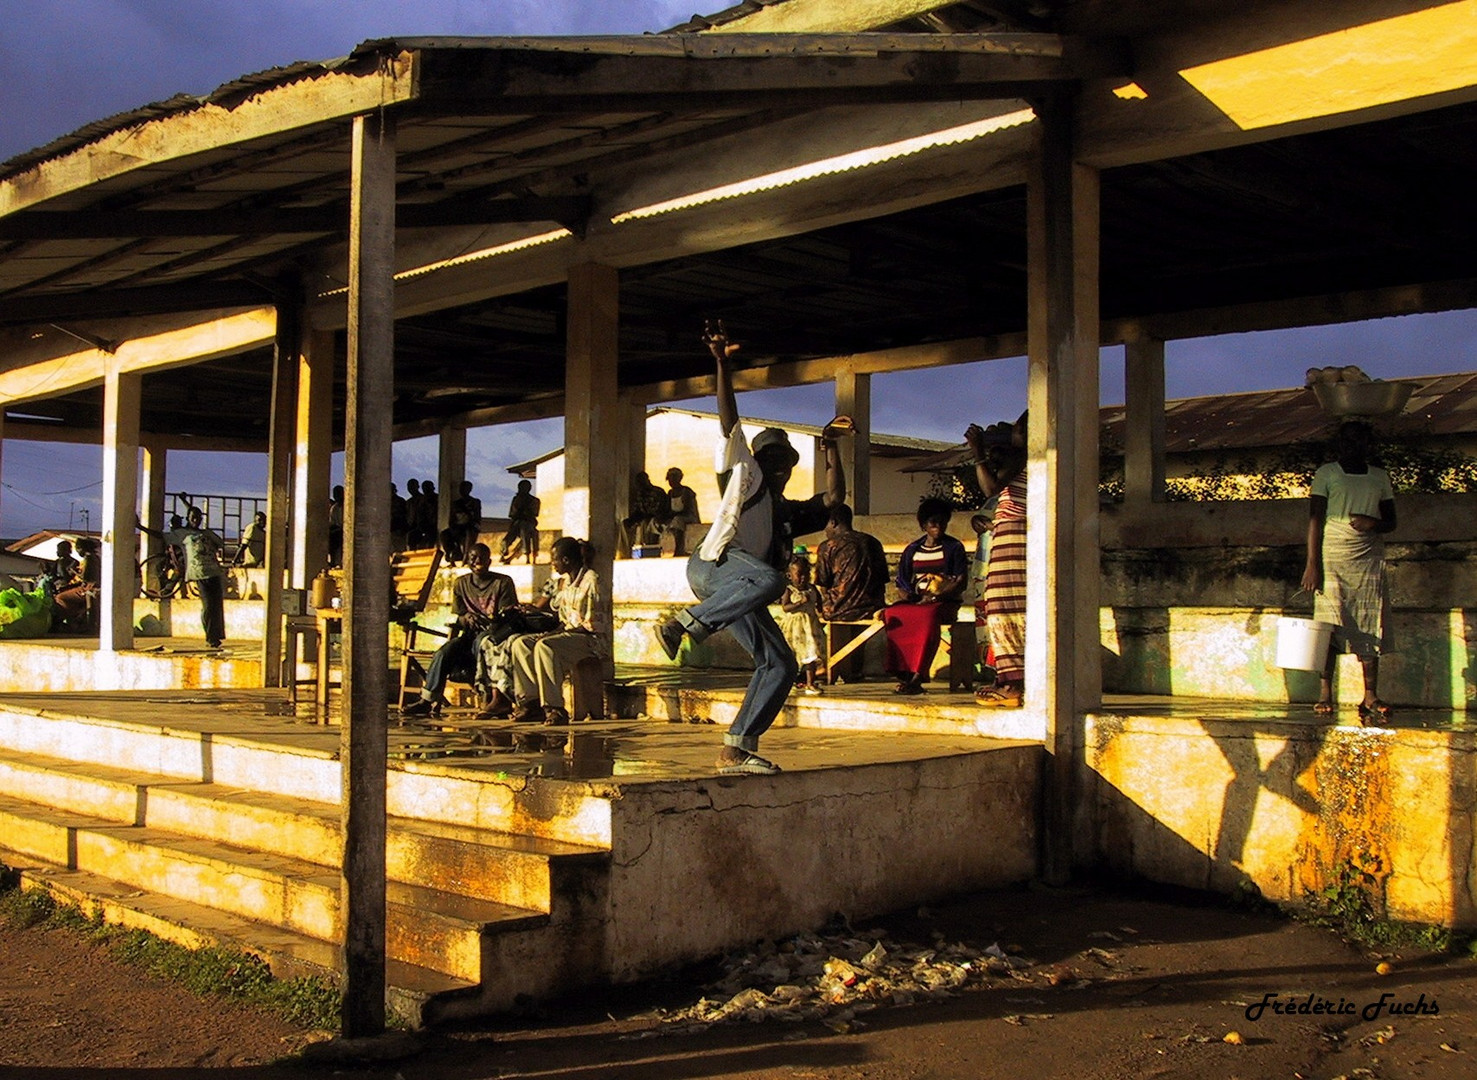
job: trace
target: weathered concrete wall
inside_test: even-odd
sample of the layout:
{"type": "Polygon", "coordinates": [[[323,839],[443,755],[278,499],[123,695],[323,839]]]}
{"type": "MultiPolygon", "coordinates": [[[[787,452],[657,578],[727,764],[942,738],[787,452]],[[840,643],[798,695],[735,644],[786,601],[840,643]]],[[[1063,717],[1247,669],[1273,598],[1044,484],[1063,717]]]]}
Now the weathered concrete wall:
{"type": "MultiPolygon", "coordinates": [[[[1167,504],[1149,513],[1104,508],[1102,641],[1105,691],[1285,702],[1312,702],[1318,693],[1317,674],[1274,667],[1277,615],[1311,616],[1312,598],[1298,588],[1305,559],[1306,500],[1250,503],[1167,504]]],[[[1412,496],[1400,500],[1400,527],[1386,548],[1392,600],[1392,650],[1381,660],[1380,693],[1387,700],[1403,706],[1468,709],[1477,701],[1477,547],[1469,525],[1477,516],[1477,497],[1466,495],[1412,496]]],[[[1363,694],[1358,662],[1347,656],[1340,660],[1338,698],[1350,702],[1363,694]]]]}
{"type": "Polygon", "coordinates": [[[1336,883],[1346,867],[1372,874],[1375,900],[1391,918],[1461,927],[1477,926],[1477,869],[1472,813],[1477,804],[1477,740],[1472,733],[1319,726],[1281,722],[1099,715],[1088,718],[1083,794],[1078,821],[1084,863],[1119,874],[1227,893],[1251,885],[1272,900],[1297,902],[1336,883]]]}
{"type": "Polygon", "coordinates": [[[968,890],[1028,881],[1036,872],[1036,807],[1040,746],[997,746],[976,754],[780,775],[628,787],[614,806],[607,958],[611,978],[626,981],[669,963],[710,955],[714,942],[739,942],[778,937],[818,926],[839,910],[854,920],[968,890]]]}

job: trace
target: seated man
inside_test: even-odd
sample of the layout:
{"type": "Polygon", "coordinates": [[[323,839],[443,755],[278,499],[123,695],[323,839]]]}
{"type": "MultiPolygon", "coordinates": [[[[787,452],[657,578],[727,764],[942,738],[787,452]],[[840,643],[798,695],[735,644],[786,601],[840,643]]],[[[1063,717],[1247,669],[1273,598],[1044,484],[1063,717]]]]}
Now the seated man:
{"type": "Polygon", "coordinates": [[[265,564],[265,552],[267,536],[267,517],[265,512],[257,511],[251,523],[243,530],[233,562],[235,566],[255,567],[265,564]]]}
{"type": "Polygon", "coordinates": [[[446,684],[454,675],[471,672],[476,662],[479,635],[487,629],[498,612],[518,605],[514,584],[508,576],[490,571],[492,553],[486,544],[478,543],[473,546],[469,562],[470,573],[458,577],[453,586],[452,608],[455,619],[452,637],[435,652],[427,667],[425,682],[418,699],[401,707],[401,714],[405,716],[434,715],[443,703],[442,694],[446,684]]]}
{"type": "Polygon", "coordinates": [[[665,531],[673,537],[675,556],[681,557],[686,555],[686,529],[689,524],[696,524],[701,521],[696,492],[690,487],[682,483],[684,475],[681,469],[672,466],[665,475],[669,488],[667,494],[669,515],[665,524],[665,531]]]}
{"type": "MultiPolygon", "coordinates": [[[[876,537],[853,529],[853,513],[849,505],[843,503],[831,507],[823,541],[817,550],[815,580],[822,597],[820,616],[825,622],[863,622],[873,619],[885,605],[885,594],[889,576],[885,552],[876,537]]],[[[863,668],[862,650],[858,649],[845,658],[842,670],[829,672],[833,680],[838,674],[848,682],[861,681],[863,668]]],[[[835,645],[838,651],[864,630],[859,626],[835,627],[835,645]]]]}
{"type": "Polygon", "coordinates": [[[482,502],[472,495],[473,482],[463,480],[459,485],[457,498],[452,500],[449,509],[449,525],[440,533],[440,546],[445,560],[450,566],[466,560],[479,535],[482,512],[482,502]]]}
{"type": "Polygon", "coordinates": [[[653,483],[646,472],[638,472],[632,480],[629,496],[629,516],[622,520],[619,540],[620,546],[619,555],[626,556],[632,554],[632,548],[653,543],[670,515],[668,494],[653,483]]]}
{"type": "Polygon", "coordinates": [[[508,512],[509,528],[502,542],[500,562],[507,565],[520,553],[524,555],[528,563],[534,563],[538,549],[538,519],[542,502],[532,492],[532,483],[527,479],[519,481],[516,492],[511,501],[508,512]]]}

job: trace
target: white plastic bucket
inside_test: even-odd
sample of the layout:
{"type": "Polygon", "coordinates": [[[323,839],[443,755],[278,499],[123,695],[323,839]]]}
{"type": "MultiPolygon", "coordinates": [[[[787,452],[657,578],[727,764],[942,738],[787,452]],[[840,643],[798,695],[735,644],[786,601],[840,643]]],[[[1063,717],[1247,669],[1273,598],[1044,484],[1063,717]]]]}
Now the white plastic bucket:
{"type": "Polygon", "coordinates": [[[1293,617],[1277,617],[1276,666],[1287,669],[1315,671],[1323,671],[1326,662],[1334,628],[1332,624],[1309,619],[1293,617]]]}

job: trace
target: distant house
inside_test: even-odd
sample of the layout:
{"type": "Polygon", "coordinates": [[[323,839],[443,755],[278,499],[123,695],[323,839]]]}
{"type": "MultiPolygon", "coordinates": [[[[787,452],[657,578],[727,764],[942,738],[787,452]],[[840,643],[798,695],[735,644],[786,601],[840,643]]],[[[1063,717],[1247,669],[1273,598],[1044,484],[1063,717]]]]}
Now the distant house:
{"type": "MultiPolygon", "coordinates": [[[[670,407],[656,407],[646,413],[644,469],[655,483],[665,487],[664,476],[672,466],[683,470],[685,482],[697,492],[703,520],[708,522],[719,501],[714,470],[714,452],[720,436],[716,413],[670,407]]],[[[947,449],[948,442],[874,433],[871,438],[871,514],[912,513],[929,489],[929,476],[908,471],[907,466],[947,449]]],[[[788,488],[792,495],[808,496],[818,490],[817,476],[823,474],[818,425],[746,418],[743,429],[750,438],[765,426],[784,428],[801,457],[788,488]]],[[[563,514],[564,452],[562,448],[509,467],[510,472],[532,481],[542,504],[540,519],[544,528],[557,528],[563,514]]]]}

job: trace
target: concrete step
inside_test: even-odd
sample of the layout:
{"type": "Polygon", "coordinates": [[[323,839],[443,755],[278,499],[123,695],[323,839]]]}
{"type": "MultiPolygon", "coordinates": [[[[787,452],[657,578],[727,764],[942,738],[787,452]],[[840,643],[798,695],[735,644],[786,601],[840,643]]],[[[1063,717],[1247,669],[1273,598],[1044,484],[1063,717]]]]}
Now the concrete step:
{"type": "MultiPolygon", "coordinates": [[[[106,717],[84,715],[81,700],[13,695],[0,708],[0,749],[178,781],[193,781],[338,807],[342,782],[336,740],[326,744],[322,732],[265,718],[250,725],[233,723],[223,732],[177,729],[138,719],[152,714],[149,700],[111,703],[106,717]]],[[[390,815],[421,821],[435,821],[588,847],[609,848],[612,816],[609,795],[590,786],[521,777],[501,778],[450,761],[392,761],[386,787],[390,815]]],[[[170,702],[158,703],[158,716],[170,716],[170,702]]]]}
{"type": "MultiPolygon", "coordinates": [[[[31,861],[23,854],[0,849],[0,860],[19,873],[22,888],[45,889],[58,899],[111,924],[148,931],[158,937],[192,949],[214,946],[237,950],[262,959],[277,978],[324,977],[338,981],[342,967],[342,950],[338,945],[178,899],[139,890],[86,871],[64,869],[31,861]]],[[[420,1023],[428,1009],[446,1009],[439,1001],[454,1002],[475,994],[477,983],[395,959],[386,963],[387,1005],[412,1023],[420,1023]]]]}
{"type": "MultiPolygon", "coordinates": [[[[339,807],[313,801],[229,787],[221,784],[183,781],[99,765],[70,762],[43,755],[0,749],[0,790],[18,799],[122,824],[148,826],[187,836],[273,852],[331,868],[338,867],[341,852],[339,807]]],[[[606,854],[597,848],[445,823],[391,817],[387,826],[387,873],[390,880],[426,885],[451,893],[496,900],[518,908],[554,912],[570,862],[601,862],[606,854]]]]}
{"type": "MultiPolygon", "coordinates": [[[[9,848],[54,866],[87,871],[126,885],[328,941],[341,938],[339,875],[324,867],[275,852],[253,850],[140,825],[122,824],[0,796],[0,832],[9,848]]],[[[474,981],[482,979],[482,934],[547,925],[546,913],[402,882],[388,883],[387,952],[393,958],[474,981]]]]}

